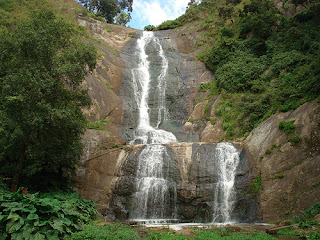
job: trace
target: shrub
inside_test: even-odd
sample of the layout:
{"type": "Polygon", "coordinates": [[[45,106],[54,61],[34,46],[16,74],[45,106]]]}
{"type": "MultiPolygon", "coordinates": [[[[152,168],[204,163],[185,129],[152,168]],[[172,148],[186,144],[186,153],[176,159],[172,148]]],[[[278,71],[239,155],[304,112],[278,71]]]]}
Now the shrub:
{"type": "Polygon", "coordinates": [[[216,123],[216,119],[210,119],[210,123],[213,125],[217,124],[216,123]]]}
{"type": "Polygon", "coordinates": [[[262,190],[261,181],[261,174],[259,175],[255,178],[254,179],[248,190],[244,193],[246,194],[257,193],[261,191],[262,190]]]}
{"type": "Polygon", "coordinates": [[[204,113],[207,114],[209,113],[210,107],[210,103],[208,102],[205,107],[204,113]]]}
{"type": "Polygon", "coordinates": [[[102,120],[98,120],[94,122],[88,121],[87,123],[87,127],[88,129],[92,129],[104,131],[104,126],[109,123],[108,120],[104,119],[100,119],[102,120]]]}
{"type": "Polygon", "coordinates": [[[183,25],[179,20],[180,19],[175,19],[177,20],[169,20],[165,22],[164,22],[154,29],[155,30],[161,30],[174,29],[179,27],[183,25]]]}
{"type": "Polygon", "coordinates": [[[2,240],[7,238],[14,239],[62,239],[66,236],[81,229],[82,224],[86,223],[95,218],[96,210],[95,205],[92,201],[81,199],[79,195],[73,194],[69,195],[60,193],[54,195],[52,194],[29,194],[27,189],[20,188],[18,191],[12,194],[9,193],[0,195],[0,233],[2,233],[2,240]]]}
{"type": "Polygon", "coordinates": [[[318,202],[315,204],[310,206],[305,212],[306,215],[311,218],[319,214],[320,214],[320,202],[318,202]]]}
{"type": "Polygon", "coordinates": [[[294,136],[288,139],[287,141],[294,145],[295,145],[302,141],[302,138],[298,135],[294,135],[294,136]]]}
{"type": "Polygon", "coordinates": [[[282,173],[281,173],[274,175],[272,178],[273,180],[278,179],[282,179],[284,176],[284,174],[282,173]]]}
{"type": "Polygon", "coordinates": [[[211,85],[210,81],[209,83],[201,83],[198,89],[198,92],[204,92],[208,90],[209,88],[210,90],[211,85]]]}
{"type": "Polygon", "coordinates": [[[294,124],[295,120],[290,120],[292,121],[281,121],[279,124],[279,129],[283,130],[286,134],[289,134],[295,132],[296,126],[294,124]]]}

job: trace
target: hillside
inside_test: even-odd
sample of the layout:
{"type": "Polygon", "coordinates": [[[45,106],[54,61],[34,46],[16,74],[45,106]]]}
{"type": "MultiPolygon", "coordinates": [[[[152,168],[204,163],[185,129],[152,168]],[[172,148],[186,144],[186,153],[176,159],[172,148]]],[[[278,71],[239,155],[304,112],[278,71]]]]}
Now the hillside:
{"type": "MultiPolygon", "coordinates": [[[[320,172],[320,122],[320,51],[320,0],[307,1],[231,0],[203,0],[198,4],[191,2],[185,14],[175,20],[166,22],[157,27],[153,36],[154,44],[149,49],[150,72],[152,77],[148,106],[150,110],[150,128],[155,125],[154,132],[168,131],[177,137],[176,142],[164,142],[162,148],[169,152],[160,152],[168,162],[172,160],[173,183],[178,185],[176,199],[179,204],[179,214],[188,221],[212,221],[213,187],[220,175],[215,172],[219,165],[212,164],[218,144],[227,141],[236,148],[241,159],[240,167],[235,171],[237,200],[235,209],[240,221],[252,222],[256,221],[273,222],[300,214],[319,201],[320,172]],[[162,76],[160,60],[167,58],[166,95],[157,97],[158,76],[162,76]],[[159,105],[161,99],[168,111],[168,117],[161,121],[153,108],[159,105]],[[158,55],[157,45],[162,47],[163,55],[158,55]]],[[[75,1],[30,0],[14,1],[0,0],[0,36],[10,36],[12,32],[20,36],[17,30],[30,25],[36,16],[49,11],[54,23],[58,22],[62,28],[55,32],[50,29],[41,29],[59,33],[55,39],[48,37],[54,47],[57,39],[64,39],[64,29],[77,39],[63,59],[58,58],[66,45],[59,46],[49,60],[77,60],[76,64],[57,68],[63,79],[62,89],[76,90],[86,88],[89,97],[80,94],[70,103],[80,103],[82,109],[70,115],[68,111],[57,111],[57,119],[64,119],[56,124],[50,114],[43,114],[50,104],[43,104],[39,116],[24,119],[30,126],[39,128],[29,134],[33,144],[38,147],[45,146],[37,153],[33,147],[24,148],[23,154],[26,158],[25,165],[20,167],[16,158],[10,164],[10,157],[16,157],[17,148],[8,153],[5,144],[11,135],[1,135],[0,175],[8,178],[10,183],[16,169],[22,169],[21,184],[42,190],[66,188],[71,171],[76,173],[71,177],[77,192],[99,204],[97,208],[102,216],[111,220],[129,220],[139,154],[147,148],[145,144],[129,145],[135,137],[138,124],[139,107],[135,102],[140,94],[133,93],[132,72],[138,69],[137,45],[142,33],[137,30],[107,23],[93,13],[89,13],[75,1]],[[66,126],[66,132],[71,134],[78,125],[77,145],[68,152],[64,152],[66,146],[61,139],[70,135],[54,132],[61,126],[66,126]],[[49,131],[53,132],[58,145],[50,145],[49,131]],[[87,46],[84,51],[76,52],[77,46],[87,46]],[[53,127],[44,128],[48,122],[54,122],[53,127]],[[50,157],[58,164],[48,164],[50,157]],[[74,115],[79,116],[79,121],[72,121],[74,115]],[[75,88],[70,87],[74,82],[79,83],[75,88]]],[[[26,75],[21,74],[15,79],[22,93],[39,85],[39,91],[32,92],[36,104],[29,104],[26,112],[35,108],[39,96],[51,95],[50,101],[55,105],[55,91],[42,90],[42,81],[36,81],[26,87],[19,77],[26,75]]],[[[23,99],[15,95],[1,99],[9,106],[21,106],[23,99]]],[[[29,32],[32,37],[31,45],[46,42],[34,26],[29,32]]],[[[25,65],[32,70],[37,63],[37,53],[34,59],[25,65]]],[[[19,119],[10,126],[10,130],[25,121],[19,119]]],[[[0,127],[2,133],[8,121],[2,121],[0,127]]],[[[20,67],[13,61],[9,61],[8,66],[20,67]]],[[[1,66],[8,77],[11,70],[1,66]]],[[[49,76],[56,77],[56,71],[48,71],[49,76]]],[[[17,61],[25,67],[23,56],[17,61]]],[[[52,48],[48,44],[40,53],[52,48]]],[[[58,104],[60,108],[69,104],[58,104]]],[[[39,54],[45,63],[46,58],[39,54]]]]}
{"type": "MultiPolygon", "coordinates": [[[[191,4],[185,14],[175,20],[166,22],[157,27],[156,30],[173,29],[180,37],[180,42],[189,43],[188,49],[192,51],[215,75],[215,79],[210,83],[204,83],[199,86],[199,91],[207,92],[207,98],[197,99],[198,104],[208,100],[205,107],[206,119],[216,123],[220,118],[224,134],[220,140],[246,137],[254,128],[273,114],[279,111],[284,112],[295,109],[304,103],[318,98],[320,93],[319,64],[319,48],[320,36],[319,21],[320,5],[319,1],[304,2],[300,1],[279,1],[275,3],[271,1],[203,1],[199,4],[191,4]],[[209,114],[216,97],[221,94],[219,101],[213,114],[209,114]]],[[[193,128],[203,127],[203,119],[192,119],[193,128]]]]}

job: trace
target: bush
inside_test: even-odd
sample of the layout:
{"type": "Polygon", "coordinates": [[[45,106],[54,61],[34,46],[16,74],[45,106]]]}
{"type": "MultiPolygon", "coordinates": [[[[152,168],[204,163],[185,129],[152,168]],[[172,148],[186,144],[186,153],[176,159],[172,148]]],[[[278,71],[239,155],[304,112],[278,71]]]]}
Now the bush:
{"type": "Polygon", "coordinates": [[[290,120],[292,121],[281,121],[279,124],[279,129],[283,130],[286,134],[294,133],[296,128],[296,126],[294,124],[295,120],[290,120]]]}
{"type": "Polygon", "coordinates": [[[278,179],[282,179],[284,176],[284,174],[282,173],[281,173],[274,175],[272,178],[273,180],[278,179]]]}
{"type": "Polygon", "coordinates": [[[210,81],[209,83],[201,83],[198,89],[198,92],[204,92],[208,90],[209,88],[210,90],[211,85],[210,81]]]}
{"type": "Polygon", "coordinates": [[[257,58],[253,55],[247,52],[239,51],[235,53],[236,57],[231,57],[228,62],[222,65],[218,68],[216,72],[217,84],[219,90],[224,89],[230,92],[237,92],[242,91],[249,90],[255,85],[254,80],[258,79],[261,74],[262,74],[266,67],[264,63],[264,58],[257,58]]]}
{"type": "Polygon", "coordinates": [[[104,119],[100,119],[102,120],[98,120],[94,122],[88,121],[87,123],[87,127],[88,129],[92,129],[104,131],[104,126],[108,124],[109,123],[108,120],[104,119]]]}
{"type": "Polygon", "coordinates": [[[320,202],[318,202],[315,204],[310,206],[305,212],[306,215],[310,218],[312,218],[319,214],[320,214],[320,202]]]}
{"type": "Polygon", "coordinates": [[[296,135],[292,137],[287,140],[289,142],[294,145],[295,145],[302,141],[302,138],[298,135],[296,135]]]}
{"type": "Polygon", "coordinates": [[[83,199],[78,195],[74,194],[69,195],[64,193],[52,194],[29,194],[27,189],[20,188],[18,191],[12,194],[8,193],[0,195],[0,234],[2,240],[7,238],[12,239],[62,239],[66,236],[81,229],[83,223],[87,223],[95,218],[96,211],[95,204],[91,201],[83,199]]]}
{"type": "Polygon", "coordinates": [[[161,30],[174,29],[182,26],[183,24],[178,20],[180,19],[175,19],[177,20],[169,20],[165,22],[164,22],[157,27],[156,28],[155,30],[161,30]]]}
{"type": "Polygon", "coordinates": [[[249,188],[245,193],[246,194],[257,193],[261,191],[262,190],[261,181],[261,174],[257,176],[253,181],[249,188]]]}

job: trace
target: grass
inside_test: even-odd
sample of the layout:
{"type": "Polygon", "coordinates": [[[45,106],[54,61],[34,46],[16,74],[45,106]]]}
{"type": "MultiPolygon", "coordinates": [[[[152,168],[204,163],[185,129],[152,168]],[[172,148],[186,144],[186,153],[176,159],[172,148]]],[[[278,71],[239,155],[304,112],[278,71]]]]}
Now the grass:
{"type": "MultiPolygon", "coordinates": [[[[110,224],[105,226],[98,226],[88,225],[83,228],[83,231],[73,234],[70,239],[75,240],[90,239],[94,240],[105,239],[121,239],[136,240],[140,239],[153,240],[186,240],[190,238],[182,234],[178,234],[170,230],[166,229],[155,229],[151,230],[147,229],[141,229],[138,227],[130,227],[126,225],[122,224],[110,224]]],[[[243,240],[249,240],[253,239],[260,240],[272,240],[277,239],[271,236],[264,233],[259,233],[255,232],[249,233],[235,232],[225,228],[215,230],[202,230],[194,229],[191,233],[194,237],[191,239],[200,240],[243,240]]]]}
{"type": "Polygon", "coordinates": [[[109,122],[108,120],[104,119],[100,120],[98,120],[94,122],[92,122],[88,120],[87,124],[87,128],[89,129],[93,129],[97,130],[104,131],[104,126],[108,124],[109,122]]]}

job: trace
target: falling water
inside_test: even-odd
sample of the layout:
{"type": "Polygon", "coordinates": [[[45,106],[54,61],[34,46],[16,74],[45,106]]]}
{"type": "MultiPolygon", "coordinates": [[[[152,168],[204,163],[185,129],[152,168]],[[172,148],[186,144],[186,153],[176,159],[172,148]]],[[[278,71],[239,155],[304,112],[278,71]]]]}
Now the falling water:
{"type": "Polygon", "coordinates": [[[138,157],[138,164],[135,183],[136,191],[133,198],[133,202],[131,214],[131,218],[136,220],[143,219],[172,219],[175,217],[176,199],[176,183],[172,179],[172,174],[169,173],[172,168],[172,160],[169,156],[166,148],[163,144],[177,142],[176,137],[171,133],[158,128],[161,122],[166,120],[167,116],[167,110],[165,106],[165,90],[166,86],[165,79],[168,67],[168,62],[158,38],[154,36],[153,32],[143,32],[142,37],[137,40],[137,48],[139,63],[137,68],[132,69],[133,88],[135,97],[139,112],[138,126],[134,134],[134,138],[130,144],[147,144],[138,157]],[[150,122],[148,101],[151,78],[149,71],[150,64],[146,50],[147,44],[155,44],[159,55],[162,60],[161,68],[161,72],[157,79],[158,83],[158,119],[155,127],[151,126],[150,122]]]}
{"type": "Polygon", "coordinates": [[[213,216],[213,222],[220,223],[227,223],[232,221],[230,216],[233,209],[235,198],[234,187],[236,171],[238,165],[240,160],[239,151],[230,143],[218,143],[216,150],[216,158],[218,162],[218,171],[219,179],[216,185],[214,193],[213,216]]]}
{"type": "MultiPolygon", "coordinates": [[[[132,202],[132,209],[130,213],[131,220],[156,220],[165,219],[166,221],[176,218],[177,184],[173,172],[174,166],[174,162],[167,150],[168,146],[163,145],[168,143],[177,142],[176,137],[170,132],[159,129],[160,124],[166,121],[168,117],[168,111],[165,104],[166,80],[168,69],[168,61],[158,38],[154,36],[154,32],[143,32],[141,37],[137,41],[137,47],[136,54],[138,61],[138,66],[131,70],[134,97],[138,110],[139,117],[137,127],[135,130],[133,140],[129,143],[134,144],[146,144],[137,158],[138,162],[135,181],[135,191],[132,202]],[[151,49],[159,55],[157,59],[161,59],[161,67],[159,75],[153,79],[150,70],[151,64],[147,49],[151,49]],[[157,96],[152,96],[157,99],[157,105],[150,109],[148,103],[150,91],[151,80],[157,81],[157,96]],[[152,109],[157,114],[156,121],[152,127],[149,114],[152,109]]],[[[232,221],[230,216],[233,208],[235,195],[233,189],[235,178],[235,173],[239,160],[239,151],[230,143],[218,143],[216,149],[216,155],[212,161],[217,161],[217,169],[213,170],[218,172],[219,178],[214,190],[213,215],[213,222],[228,222],[232,221]]]]}

